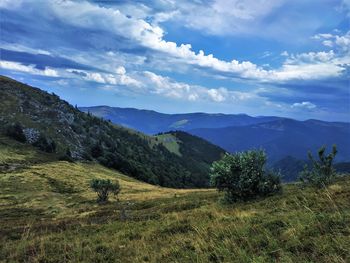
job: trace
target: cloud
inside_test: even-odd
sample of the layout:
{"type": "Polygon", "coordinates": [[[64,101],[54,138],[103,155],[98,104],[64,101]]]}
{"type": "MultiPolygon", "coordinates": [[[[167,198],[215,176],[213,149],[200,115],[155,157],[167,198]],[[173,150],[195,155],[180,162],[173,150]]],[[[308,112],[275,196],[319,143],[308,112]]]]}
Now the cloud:
{"type": "Polygon", "coordinates": [[[161,76],[149,71],[145,71],[144,74],[146,81],[151,85],[147,85],[151,88],[151,92],[160,95],[167,97],[178,99],[182,99],[192,101],[202,100],[208,99],[212,101],[219,102],[225,99],[217,99],[223,97],[220,90],[208,89],[201,86],[194,85],[190,85],[185,83],[173,81],[170,78],[161,76]]]}
{"type": "Polygon", "coordinates": [[[92,72],[74,69],[68,69],[66,70],[67,72],[75,74],[88,81],[91,81],[102,84],[119,85],[137,87],[141,87],[142,85],[143,84],[139,81],[127,75],[124,67],[121,66],[117,68],[116,67],[115,74],[111,74],[98,72],[92,72]]]}
{"type": "MultiPolygon", "coordinates": [[[[26,0],[2,9],[2,36],[0,47],[13,51],[11,56],[6,57],[5,62],[18,64],[10,66],[11,70],[39,75],[58,75],[73,84],[76,79],[79,84],[117,92],[125,91],[156,96],[191,102],[208,102],[214,105],[227,105],[229,109],[232,102],[245,104],[249,103],[290,110],[295,101],[307,102],[311,94],[314,102],[320,109],[322,96],[322,105],[328,103],[325,93],[345,94],[349,88],[337,82],[346,80],[350,64],[349,53],[349,32],[343,33],[339,31],[323,32],[310,39],[314,32],[319,32],[320,22],[324,23],[324,18],[319,17],[313,21],[305,20],[305,12],[297,12],[306,7],[310,7],[314,1],[288,1],[284,0],[260,1],[244,0],[182,1],[163,0],[117,1],[34,1],[26,0]],[[258,55],[254,54],[255,49],[225,51],[211,54],[199,48],[218,49],[212,47],[212,42],[241,42],[252,37],[258,42],[265,37],[269,38],[269,52],[262,53],[265,49],[257,51],[258,55]],[[305,51],[299,48],[298,36],[304,40],[307,35],[306,42],[317,41],[320,45],[305,45],[305,51]],[[170,34],[177,33],[185,27],[187,34],[193,34],[188,39],[193,42],[193,46],[187,43],[186,35],[179,36],[170,34]],[[285,32],[290,33],[288,40],[293,44],[282,45],[285,32]],[[294,53],[287,48],[297,42],[299,53],[294,53]],[[261,92],[261,87],[266,88],[274,87],[273,92],[261,92]],[[200,40],[210,40],[203,45],[195,40],[200,34],[200,40]],[[203,29],[207,29],[209,33],[221,37],[209,37],[203,29]],[[270,63],[261,65],[261,57],[256,57],[261,56],[270,63]],[[286,96],[278,96],[286,90],[289,92],[286,96]],[[191,78],[192,84],[185,83],[187,78],[191,78]],[[24,57],[20,53],[14,56],[14,52],[28,54],[24,57]],[[276,38],[279,44],[275,48],[276,38]],[[285,50],[276,58],[280,51],[285,50]],[[236,54],[231,57],[226,54],[236,54]]],[[[321,12],[317,6],[310,18],[321,12]]],[[[342,99],[335,96],[331,99],[333,104],[342,99]]],[[[322,8],[329,5],[327,1],[319,4],[322,8]]]]}
{"type": "Polygon", "coordinates": [[[143,82],[147,84],[148,93],[149,92],[159,95],[176,99],[186,100],[191,101],[208,101],[216,103],[224,103],[239,102],[241,103],[255,99],[257,103],[258,99],[262,101],[266,99],[259,96],[256,92],[241,92],[227,89],[223,87],[215,88],[208,88],[203,86],[197,85],[190,85],[182,82],[178,82],[173,80],[168,77],[164,77],[153,72],[145,71],[144,74],[145,78],[143,82]]]}
{"type": "Polygon", "coordinates": [[[24,1],[20,0],[1,0],[0,3],[0,8],[9,9],[15,9],[19,7],[22,3],[24,1]]]}
{"type": "Polygon", "coordinates": [[[222,88],[220,89],[209,89],[207,92],[211,99],[216,102],[221,102],[226,100],[228,93],[227,89],[222,88]]]}
{"type": "Polygon", "coordinates": [[[51,52],[44,50],[40,49],[32,48],[22,45],[14,43],[8,44],[10,43],[0,43],[0,48],[7,50],[9,50],[19,52],[23,52],[31,54],[40,55],[48,55],[48,56],[52,55],[51,52]]]}
{"type": "Polygon", "coordinates": [[[346,52],[350,51],[350,31],[348,31],[343,35],[339,35],[327,33],[319,34],[313,36],[312,38],[318,40],[323,40],[322,44],[328,47],[336,47],[340,49],[340,51],[346,52]]]}
{"type": "Polygon", "coordinates": [[[317,106],[314,104],[308,101],[304,101],[300,103],[296,103],[292,104],[291,108],[304,109],[312,110],[316,108],[317,106]]]}
{"type": "MultiPolygon", "coordinates": [[[[193,50],[190,44],[178,44],[174,42],[164,40],[164,31],[160,26],[151,24],[141,19],[129,17],[117,9],[100,6],[85,2],[79,2],[66,1],[62,2],[50,2],[49,7],[56,17],[71,25],[83,28],[93,28],[107,31],[124,37],[152,50],[160,52],[169,56],[165,59],[175,58],[177,62],[198,67],[210,69],[220,74],[229,74],[234,78],[253,79],[259,81],[287,81],[293,79],[311,79],[338,76],[345,69],[341,66],[333,67],[333,70],[326,72],[324,70],[330,67],[320,67],[317,65],[310,64],[305,67],[306,71],[302,71],[302,68],[297,70],[292,66],[287,63],[280,68],[275,70],[267,70],[249,61],[239,61],[235,59],[228,61],[221,60],[215,57],[211,54],[207,55],[201,50],[197,53],[193,50]]],[[[261,11],[251,12],[243,8],[242,13],[237,10],[237,15],[243,16],[247,19],[252,16],[267,12],[263,7],[261,11]]],[[[221,1],[216,8],[220,9],[221,1]]]]}
{"type": "Polygon", "coordinates": [[[20,63],[10,61],[6,61],[2,60],[4,61],[0,61],[0,68],[6,69],[7,70],[11,70],[23,72],[35,75],[39,75],[51,77],[59,77],[59,75],[57,71],[51,68],[46,67],[46,68],[42,70],[40,69],[35,68],[35,65],[24,65],[20,63]]]}
{"type": "MultiPolygon", "coordinates": [[[[342,64],[332,63],[336,61],[321,61],[325,64],[320,65],[319,61],[311,60],[300,65],[289,58],[278,68],[272,69],[266,69],[250,61],[240,61],[234,58],[230,61],[218,59],[212,54],[207,54],[202,50],[195,52],[190,44],[178,44],[164,39],[165,32],[158,23],[147,22],[146,18],[133,17],[112,6],[104,6],[82,1],[50,1],[41,4],[40,8],[46,7],[49,14],[64,23],[82,30],[100,30],[104,32],[109,32],[111,38],[118,38],[127,43],[131,43],[135,46],[141,46],[151,51],[160,60],[168,64],[168,68],[176,68],[173,64],[190,66],[196,68],[201,68],[215,75],[228,77],[234,79],[247,79],[262,82],[282,82],[301,79],[319,79],[337,77],[346,69],[342,64]]],[[[243,20],[253,20],[266,15],[286,1],[276,0],[262,3],[258,1],[247,0],[241,1],[230,1],[218,0],[213,2],[211,7],[219,13],[226,13],[243,20]],[[231,8],[227,8],[228,4],[231,8]]],[[[348,40],[340,37],[333,41],[344,47],[348,40]]],[[[326,52],[314,53],[314,59],[319,58],[326,59],[326,52]]],[[[82,62],[91,63],[81,56],[76,59],[82,62]]],[[[110,70],[108,61],[104,61],[105,70],[110,70]]],[[[102,79],[98,76],[90,77],[101,83],[102,79]]],[[[321,38],[330,37],[324,34],[317,37],[321,38]]],[[[301,63],[302,55],[296,57],[301,63]]],[[[145,60],[140,60],[140,63],[145,63],[145,60]]],[[[312,57],[312,52],[307,56],[312,57]]],[[[141,11],[140,17],[144,16],[141,11]]],[[[333,53],[333,57],[338,56],[333,53]]],[[[89,54],[88,59],[92,59],[89,54]]]]}

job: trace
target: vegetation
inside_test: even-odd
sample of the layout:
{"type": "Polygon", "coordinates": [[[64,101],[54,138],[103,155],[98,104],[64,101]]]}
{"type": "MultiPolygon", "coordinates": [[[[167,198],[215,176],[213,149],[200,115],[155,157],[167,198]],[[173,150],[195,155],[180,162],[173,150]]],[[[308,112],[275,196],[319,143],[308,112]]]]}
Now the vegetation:
{"type": "Polygon", "coordinates": [[[212,184],[220,191],[224,191],[225,195],[225,201],[230,202],[234,202],[240,200],[246,201],[247,200],[276,193],[281,190],[280,177],[271,171],[265,171],[264,165],[265,166],[267,158],[263,150],[254,150],[231,155],[227,154],[220,160],[213,163],[211,173],[212,184]]]}
{"type": "Polygon", "coordinates": [[[310,184],[316,187],[324,187],[330,184],[334,181],[336,174],[333,164],[334,159],[337,153],[336,145],[333,145],[332,152],[327,155],[325,153],[327,148],[324,146],[319,149],[318,154],[319,160],[315,160],[310,151],[308,154],[308,156],[311,163],[311,169],[305,164],[304,170],[300,174],[300,180],[305,184],[310,184]]]}
{"type": "Polygon", "coordinates": [[[34,146],[38,147],[41,151],[44,151],[48,153],[54,153],[56,150],[56,145],[55,141],[51,139],[47,139],[46,136],[41,134],[35,143],[33,143],[33,147],[34,146]]]}
{"type": "Polygon", "coordinates": [[[23,128],[20,123],[16,122],[17,123],[8,126],[6,130],[6,135],[7,135],[12,138],[20,142],[26,142],[26,138],[24,132],[23,133],[23,128]]]}
{"type": "Polygon", "coordinates": [[[108,179],[92,179],[90,183],[90,187],[97,193],[98,197],[98,202],[107,202],[108,200],[109,194],[110,192],[114,194],[116,196],[118,195],[121,189],[120,188],[119,182],[117,181],[114,183],[110,182],[112,181],[108,179]]]}
{"type": "Polygon", "coordinates": [[[183,157],[182,160],[182,164],[190,171],[190,175],[195,185],[203,187],[210,187],[210,167],[213,162],[220,159],[225,153],[225,151],[219,147],[212,144],[196,136],[194,136],[182,131],[171,131],[166,133],[161,133],[156,136],[159,140],[159,142],[171,152],[183,157]]]}
{"type": "MultiPolygon", "coordinates": [[[[99,165],[86,163],[49,162],[27,166],[23,169],[2,173],[0,179],[0,262],[176,262],[299,262],[336,263],[349,262],[350,249],[348,245],[350,241],[350,177],[340,177],[329,188],[316,191],[309,187],[302,189],[294,184],[286,185],[282,194],[244,203],[237,203],[233,206],[220,204],[216,201],[222,194],[211,189],[200,190],[184,189],[179,190],[159,187],[146,184],[99,165]],[[93,178],[118,180],[123,190],[119,195],[119,203],[111,202],[101,206],[96,204],[96,197],[89,187],[89,183],[93,178]]],[[[117,200],[111,195],[111,201],[117,200]]]]}
{"type": "MultiPolygon", "coordinates": [[[[316,190],[309,187],[301,188],[294,184],[286,185],[281,195],[272,195],[280,190],[279,176],[265,170],[266,156],[263,151],[252,151],[231,155],[224,155],[220,161],[214,162],[212,169],[212,179],[215,186],[224,193],[210,189],[173,189],[147,184],[136,179],[163,185],[181,187],[204,185],[208,163],[213,161],[223,152],[193,136],[177,132],[154,138],[112,125],[106,121],[81,113],[57,97],[7,79],[0,78],[1,85],[0,94],[4,99],[0,107],[0,179],[0,262],[321,262],[350,262],[350,176],[332,178],[333,185],[316,190]],[[20,123],[12,134],[29,131],[32,142],[23,143],[15,136],[10,136],[5,130],[16,122],[20,123]],[[170,137],[176,139],[172,143],[179,152],[170,152],[162,139],[170,137]],[[243,200],[248,202],[237,202],[233,205],[217,202],[223,195],[231,201],[243,200]],[[96,196],[92,189],[97,193],[99,201],[112,200],[102,205],[96,204],[96,196]],[[124,175],[119,171],[124,171],[135,178],[124,175]],[[84,162],[70,162],[81,158],[84,162]],[[22,107],[29,109],[24,113],[22,107]]],[[[333,159],[336,153],[335,147],[330,155],[325,155],[325,149],[319,153],[321,161],[315,164],[323,174],[331,175],[333,159]]]]}
{"type": "Polygon", "coordinates": [[[198,138],[194,140],[188,137],[189,141],[188,145],[184,135],[178,150],[181,154],[173,153],[160,141],[153,137],[114,125],[109,122],[85,113],[81,112],[54,94],[49,94],[39,89],[28,86],[5,77],[0,77],[0,96],[4,102],[0,104],[1,117],[0,122],[0,135],[7,134],[5,127],[17,123],[15,136],[20,135],[24,128],[39,136],[33,136],[31,144],[48,153],[56,153],[58,158],[62,160],[92,160],[108,167],[113,168],[135,178],[149,183],[163,186],[179,188],[202,187],[209,187],[209,169],[211,162],[220,158],[219,152],[223,150],[198,138]],[[196,149],[193,144],[201,144],[201,151],[195,153],[195,158],[198,162],[193,161],[191,148],[196,149]],[[67,154],[67,147],[69,147],[70,154],[67,154]],[[212,151],[213,147],[217,150],[212,151]]]}

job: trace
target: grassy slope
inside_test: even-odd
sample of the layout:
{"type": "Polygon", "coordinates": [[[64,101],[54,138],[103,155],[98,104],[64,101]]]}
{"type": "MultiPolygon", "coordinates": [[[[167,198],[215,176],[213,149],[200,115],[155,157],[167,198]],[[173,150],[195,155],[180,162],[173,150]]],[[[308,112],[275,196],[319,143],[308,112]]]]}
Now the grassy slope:
{"type": "MultiPolygon", "coordinates": [[[[295,185],[285,186],[284,194],[261,200],[229,206],[220,205],[217,201],[220,196],[215,190],[177,190],[158,187],[142,183],[116,172],[95,164],[87,163],[46,162],[30,165],[15,171],[0,173],[0,261],[9,262],[189,262],[350,262],[350,178],[344,177],[326,190],[301,189],[295,185]],[[94,177],[118,179],[122,187],[119,204],[112,195],[111,202],[105,205],[96,205],[95,194],[88,189],[88,181],[94,177]]],[[[16,157],[22,160],[28,157],[20,157],[12,147],[0,147],[0,156],[7,155],[6,163],[16,163],[16,157]]],[[[26,156],[30,156],[30,162],[43,156],[27,147],[26,156]]]]}
{"type": "Polygon", "coordinates": [[[174,135],[170,134],[161,134],[154,137],[159,139],[157,140],[164,145],[168,150],[169,151],[179,156],[181,156],[180,150],[180,146],[178,140],[174,135]]]}

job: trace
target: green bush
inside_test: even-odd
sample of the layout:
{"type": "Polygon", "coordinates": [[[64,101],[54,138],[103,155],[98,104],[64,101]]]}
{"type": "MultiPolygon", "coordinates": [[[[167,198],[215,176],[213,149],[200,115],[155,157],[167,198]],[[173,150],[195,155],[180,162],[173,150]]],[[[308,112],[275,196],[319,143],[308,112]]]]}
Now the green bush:
{"type": "Polygon", "coordinates": [[[59,160],[63,161],[74,162],[74,157],[73,159],[72,154],[69,148],[67,148],[64,154],[62,154],[59,158],[59,160]]]}
{"type": "Polygon", "coordinates": [[[37,147],[42,151],[49,152],[47,153],[52,153],[56,152],[56,144],[54,140],[46,138],[46,136],[42,134],[41,133],[38,139],[34,144],[33,142],[33,146],[37,147]]]}
{"type": "Polygon", "coordinates": [[[258,197],[265,196],[275,193],[281,190],[280,176],[271,171],[265,171],[265,166],[267,158],[265,152],[261,150],[254,150],[231,155],[227,154],[220,160],[213,163],[211,169],[211,183],[220,191],[224,191],[225,195],[225,200],[228,202],[234,202],[240,200],[244,201],[258,197]]]}
{"type": "Polygon", "coordinates": [[[318,153],[319,161],[315,160],[310,151],[308,154],[308,157],[311,163],[311,168],[307,165],[304,166],[304,170],[299,174],[299,179],[305,184],[310,185],[321,188],[328,185],[333,182],[336,175],[336,172],[333,166],[333,162],[337,152],[336,144],[332,146],[332,152],[327,155],[325,153],[327,147],[323,146],[319,149],[318,153]]]}
{"type": "Polygon", "coordinates": [[[17,123],[8,126],[6,132],[7,135],[12,138],[18,141],[22,142],[26,142],[26,137],[23,131],[23,128],[21,124],[17,122],[17,123]]]}
{"type": "Polygon", "coordinates": [[[109,180],[99,179],[92,179],[90,182],[90,187],[97,193],[98,197],[97,201],[100,202],[104,202],[108,201],[109,193],[111,193],[111,191],[114,195],[118,195],[121,189],[118,181],[117,181],[114,183],[113,183],[108,179],[109,180]]]}

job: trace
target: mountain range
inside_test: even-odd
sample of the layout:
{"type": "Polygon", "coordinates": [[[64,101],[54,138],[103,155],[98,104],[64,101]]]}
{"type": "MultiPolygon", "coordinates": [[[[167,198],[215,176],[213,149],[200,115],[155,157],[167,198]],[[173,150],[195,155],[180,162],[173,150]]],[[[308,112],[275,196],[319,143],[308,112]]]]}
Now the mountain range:
{"type": "Polygon", "coordinates": [[[307,159],[307,150],[315,151],[322,145],[330,146],[336,144],[339,151],[337,158],[338,161],[350,161],[350,123],[338,122],[329,122],[317,120],[312,120],[300,121],[287,118],[271,116],[263,117],[254,117],[244,114],[214,114],[200,113],[178,114],[167,114],[146,110],[141,110],[130,108],[122,108],[103,106],[98,106],[94,107],[82,107],[81,110],[103,118],[117,124],[150,134],[165,132],[172,130],[181,130],[205,139],[221,147],[229,152],[243,151],[254,148],[262,148],[266,150],[269,156],[270,162],[275,162],[289,156],[302,160],[307,159]]]}
{"type": "Polygon", "coordinates": [[[133,108],[124,108],[104,106],[96,106],[94,107],[80,107],[79,109],[84,112],[89,112],[94,115],[111,121],[114,123],[140,131],[147,134],[154,134],[174,130],[178,130],[189,131],[193,129],[204,128],[222,128],[230,126],[241,126],[267,122],[280,119],[279,117],[254,117],[244,114],[217,114],[199,113],[177,114],[166,114],[148,110],[141,110],[133,108]]]}
{"type": "Polygon", "coordinates": [[[118,170],[137,179],[150,183],[163,186],[184,188],[191,187],[209,187],[209,169],[212,162],[218,160],[226,152],[235,152],[258,148],[264,148],[269,158],[268,164],[270,168],[280,169],[285,176],[285,181],[293,181],[306,162],[308,150],[316,152],[319,146],[336,144],[339,152],[336,158],[340,168],[345,171],[349,170],[350,152],[350,123],[328,122],[316,120],[300,121],[286,118],[270,116],[264,117],[254,117],[243,114],[214,114],[200,113],[178,114],[165,114],[147,110],[115,108],[106,106],[88,107],[80,108],[74,107],[57,96],[6,77],[0,77],[0,95],[3,102],[0,106],[0,135],[21,138],[21,132],[26,143],[45,151],[59,159],[93,161],[118,170]]]}

